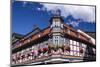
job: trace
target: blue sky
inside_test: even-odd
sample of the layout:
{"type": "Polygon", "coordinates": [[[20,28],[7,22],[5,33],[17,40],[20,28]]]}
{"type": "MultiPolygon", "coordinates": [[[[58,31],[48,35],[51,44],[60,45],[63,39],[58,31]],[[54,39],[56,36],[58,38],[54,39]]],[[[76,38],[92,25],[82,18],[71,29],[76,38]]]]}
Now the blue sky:
{"type": "Polygon", "coordinates": [[[24,35],[33,30],[33,26],[36,25],[42,29],[48,26],[49,24],[49,20],[51,16],[52,18],[53,14],[54,16],[53,11],[56,9],[54,8],[62,10],[61,11],[61,15],[66,23],[66,24],[70,24],[76,29],[78,28],[83,30],[84,31],[89,31],[94,32],[95,30],[95,24],[96,26],[95,17],[95,7],[91,6],[84,6],[86,7],[82,6],[83,7],[73,5],[69,5],[65,6],[67,5],[57,4],[51,4],[43,3],[31,2],[17,1],[13,1],[12,4],[12,32],[21,33],[19,34],[24,34],[24,35]],[[74,9],[73,11],[74,6],[78,9],[74,9]],[[80,19],[80,21],[79,22],[76,20],[80,19]]]}

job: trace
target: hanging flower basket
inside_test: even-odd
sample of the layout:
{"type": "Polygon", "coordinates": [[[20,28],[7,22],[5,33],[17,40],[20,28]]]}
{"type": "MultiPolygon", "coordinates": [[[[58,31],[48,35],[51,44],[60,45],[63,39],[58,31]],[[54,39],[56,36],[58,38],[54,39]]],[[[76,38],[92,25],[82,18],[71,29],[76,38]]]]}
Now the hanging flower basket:
{"type": "Polygon", "coordinates": [[[48,48],[43,48],[43,53],[46,53],[48,50],[48,48]]]}
{"type": "Polygon", "coordinates": [[[80,53],[83,53],[83,49],[80,49],[80,53]]]}

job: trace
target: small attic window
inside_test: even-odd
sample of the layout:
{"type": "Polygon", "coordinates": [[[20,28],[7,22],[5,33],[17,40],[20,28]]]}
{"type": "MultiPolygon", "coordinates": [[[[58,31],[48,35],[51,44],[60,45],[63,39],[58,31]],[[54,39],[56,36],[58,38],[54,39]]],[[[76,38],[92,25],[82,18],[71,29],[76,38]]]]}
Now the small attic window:
{"type": "Polygon", "coordinates": [[[28,42],[30,42],[32,38],[30,36],[28,39],[28,42]]]}
{"type": "Polygon", "coordinates": [[[42,35],[38,34],[38,38],[39,37],[42,35]]]}
{"type": "Polygon", "coordinates": [[[23,44],[21,43],[18,45],[21,46],[23,44]]]}
{"type": "Polygon", "coordinates": [[[78,38],[80,38],[80,34],[78,33],[77,37],[78,35],[78,38]]]}
{"type": "Polygon", "coordinates": [[[59,22],[59,19],[56,19],[53,21],[58,22],[59,22]]]}
{"type": "Polygon", "coordinates": [[[29,38],[28,41],[29,42],[32,40],[29,38]]]}
{"type": "Polygon", "coordinates": [[[67,33],[70,34],[70,30],[68,29],[67,28],[67,33]]]}

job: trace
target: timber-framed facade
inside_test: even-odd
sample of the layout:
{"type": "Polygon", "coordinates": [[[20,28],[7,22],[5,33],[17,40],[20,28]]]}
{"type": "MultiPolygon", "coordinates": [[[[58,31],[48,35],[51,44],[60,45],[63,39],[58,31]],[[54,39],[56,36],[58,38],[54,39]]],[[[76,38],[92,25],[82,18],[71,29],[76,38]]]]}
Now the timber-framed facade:
{"type": "Polygon", "coordinates": [[[11,57],[12,55],[11,61],[12,65],[29,65],[33,64],[33,65],[37,64],[41,64],[43,63],[47,64],[52,63],[50,64],[54,63],[65,62],[65,63],[74,62],[91,61],[95,61],[96,59],[96,46],[95,39],[91,37],[85,33],[80,30],[75,30],[71,27],[66,24],[65,23],[62,17],[58,15],[54,15],[49,21],[50,21],[50,25],[44,29],[42,30],[37,27],[31,32],[26,35],[20,39],[13,43],[12,44],[12,53],[11,57]]]}

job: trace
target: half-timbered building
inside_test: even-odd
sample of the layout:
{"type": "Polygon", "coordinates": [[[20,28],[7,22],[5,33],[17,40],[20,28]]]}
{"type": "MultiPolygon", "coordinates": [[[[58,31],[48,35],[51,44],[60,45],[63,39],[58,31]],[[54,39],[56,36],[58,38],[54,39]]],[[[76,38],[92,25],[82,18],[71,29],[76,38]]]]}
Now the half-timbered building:
{"type": "Polygon", "coordinates": [[[49,20],[50,24],[50,25],[44,29],[41,30],[39,27],[37,27],[31,32],[27,34],[20,39],[13,43],[12,45],[13,45],[12,49],[11,60],[12,65],[31,65],[38,64],[61,63],[77,62],[90,61],[95,61],[96,59],[96,48],[95,39],[90,36],[84,32],[80,30],[76,30],[74,29],[70,26],[65,23],[67,22],[64,22],[63,18],[59,15],[55,15],[49,20]]]}

